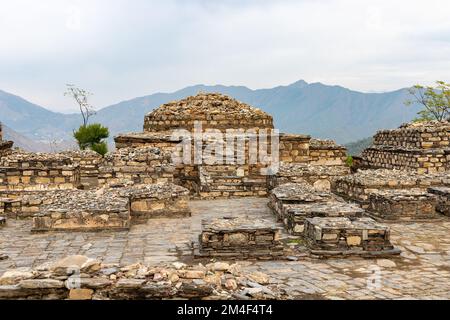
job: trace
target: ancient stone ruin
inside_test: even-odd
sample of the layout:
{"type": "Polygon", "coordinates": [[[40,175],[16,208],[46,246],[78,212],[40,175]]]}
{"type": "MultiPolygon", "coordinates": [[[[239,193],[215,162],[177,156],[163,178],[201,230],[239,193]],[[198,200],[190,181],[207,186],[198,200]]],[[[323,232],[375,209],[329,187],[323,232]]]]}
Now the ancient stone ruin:
{"type": "Polygon", "coordinates": [[[360,163],[360,167],[395,169],[402,169],[409,168],[420,173],[425,173],[444,172],[448,170],[449,154],[449,148],[450,126],[448,122],[433,122],[422,122],[405,124],[394,130],[383,130],[378,132],[374,137],[373,145],[362,152],[360,163]]]}
{"type": "MultiPolygon", "coordinates": [[[[122,134],[115,137],[116,149],[103,157],[91,151],[70,151],[55,153],[33,153],[11,149],[12,143],[0,140],[0,240],[0,271],[7,271],[0,278],[0,298],[106,299],[171,298],[278,299],[290,297],[273,285],[269,276],[239,271],[240,261],[281,265],[302,269],[307,260],[313,267],[318,257],[330,259],[335,264],[347,257],[397,259],[405,244],[401,246],[391,238],[392,228],[417,222],[421,232],[428,232],[433,223],[445,222],[450,210],[450,177],[447,170],[448,123],[436,122],[403,125],[398,129],[377,132],[372,146],[355,159],[352,169],[346,163],[346,150],[332,141],[315,139],[308,135],[280,133],[274,128],[272,117],[267,113],[224,95],[213,93],[200,93],[195,96],[162,105],[145,116],[143,132],[122,134]],[[18,255],[12,247],[2,247],[2,232],[10,232],[15,228],[38,242],[47,239],[73,243],[66,258],[56,254],[42,254],[43,266],[18,255]],[[93,254],[103,252],[105,260],[123,254],[128,257],[113,265],[78,254],[82,251],[93,254]],[[248,199],[263,201],[268,213],[250,202],[239,210],[233,210],[233,203],[248,199]],[[105,235],[114,246],[99,249],[85,239],[99,239],[105,235]],[[81,285],[73,286],[74,270],[67,270],[70,264],[83,274],[81,285]],[[138,247],[156,237],[156,244],[144,251],[138,247]],[[173,263],[154,265],[161,257],[173,263]],[[171,246],[167,256],[161,251],[168,242],[171,246]],[[145,253],[144,260],[135,257],[145,253]]],[[[47,242],[39,250],[47,250],[47,242]]],[[[388,259],[385,265],[396,264],[388,259]]]]}
{"type": "Polygon", "coordinates": [[[305,236],[311,249],[311,253],[318,256],[355,255],[368,256],[373,255],[380,256],[400,254],[399,250],[394,248],[390,241],[390,232],[388,227],[376,223],[373,219],[367,218],[361,218],[351,219],[342,217],[323,219],[316,217],[305,220],[305,236]]]}
{"type": "Polygon", "coordinates": [[[11,141],[7,141],[3,140],[3,127],[1,121],[0,123],[0,157],[9,154],[11,151],[11,149],[13,145],[13,142],[11,141]]]}

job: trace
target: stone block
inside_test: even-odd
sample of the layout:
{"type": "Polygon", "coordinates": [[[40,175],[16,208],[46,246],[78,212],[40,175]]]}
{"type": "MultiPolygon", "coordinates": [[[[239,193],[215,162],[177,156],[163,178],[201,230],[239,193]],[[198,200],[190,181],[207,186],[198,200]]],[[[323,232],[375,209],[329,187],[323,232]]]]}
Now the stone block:
{"type": "Polygon", "coordinates": [[[281,227],[275,226],[273,222],[263,219],[258,219],[247,217],[225,217],[202,220],[202,231],[199,237],[199,248],[196,257],[222,257],[230,259],[273,259],[280,258],[283,254],[283,248],[279,240],[279,234],[281,231],[281,227]]]}
{"type": "Polygon", "coordinates": [[[316,217],[314,218],[309,218],[305,220],[305,238],[311,254],[322,257],[345,256],[349,256],[354,255],[368,257],[375,257],[397,255],[401,251],[395,248],[390,242],[390,228],[379,224],[374,220],[370,218],[357,218],[351,219],[343,217],[331,218],[316,217]]]}

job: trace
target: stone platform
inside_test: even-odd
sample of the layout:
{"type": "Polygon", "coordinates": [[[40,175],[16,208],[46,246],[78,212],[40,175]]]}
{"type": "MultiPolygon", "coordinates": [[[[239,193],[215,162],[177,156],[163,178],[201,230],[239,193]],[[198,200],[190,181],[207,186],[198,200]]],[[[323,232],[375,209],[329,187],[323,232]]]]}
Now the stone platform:
{"type": "Polygon", "coordinates": [[[359,170],[354,174],[338,178],[332,188],[332,192],[348,200],[358,202],[366,209],[370,203],[368,202],[370,193],[385,190],[418,189],[426,190],[428,187],[437,186],[450,186],[450,176],[446,173],[420,174],[410,170],[368,169],[370,170],[359,170]]]}
{"type": "Polygon", "coordinates": [[[336,196],[329,192],[317,190],[313,187],[306,183],[287,183],[274,188],[270,193],[268,206],[273,210],[279,221],[283,221],[285,224],[286,214],[285,212],[286,206],[296,204],[304,204],[322,202],[337,202],[342,201],[336,196]]]}
{"type": "Polygon", "coordinates": [[[427,192],[420,189],[411,189],[409,190],[386,190],[374,192],[369,195],[369,203],[368,214],[376,220],[380,220],[393,221],[393,220],[404,221],[431,220],[440,218],[436,211],[436,206],[437,200],[435,196],[427,192]]]}
{"type": "Polygon", "coordinates": [[[285,219],[285,227],[291,235],[304,235],[304,223],[307,218],[322,217],[350,217],[354,218],[358,217],[362,217],[365,211],[356,205],[336,202],[326,202],[322,203],[302,204],[292,204],[284,205],[283,207],[285,219]]]}
{"type": "Polygon", "coordinates": [[[280,236],[281,228],[274,226],[273,221],[251,217],[224,217],[222,218],[206,219],[202,221],[202,231],[199,240],[198,257],[220,257],[230,259],[257,259],[266,260],[275,259],[283,256],[283,247],[279,240],[280,236]]]}
{"type": "Polygon", "coordinates": [[[389,227],[378,224],[372,218],[361,218],[351,219],[342,217],[332,218],[317,218],[305,219],[305,237],[310,250],[311,254],[322,257],[345,256],[350,256],[354,255],[358,256],[371,257],[390,256],[400,254],[400,250],[394,248],[390,241],[390,231],[389,227]]]}
{"type": "Polygon", "coordinates": [[[40,212],[33,217],[33,226],[32,231],[36,232],[49,231],[72,231],[76,230],[89,231],[112,230],[121,230],[128,229],[130,225],[130,216],[129,203],[128,199],[124,197],[120,197],[113,193],[106,193],[90,191],[74,190],[54,200],[51,204],[42,206],[40,212]]]}
{"type": "Polygon", "coordinates": [[[450,188],[448,187],[430,187],[432,188],[428,188],[428,192],[436,196],[437,198],[436,210],[441,213],[447,216],[450,216],[450,188]]]}

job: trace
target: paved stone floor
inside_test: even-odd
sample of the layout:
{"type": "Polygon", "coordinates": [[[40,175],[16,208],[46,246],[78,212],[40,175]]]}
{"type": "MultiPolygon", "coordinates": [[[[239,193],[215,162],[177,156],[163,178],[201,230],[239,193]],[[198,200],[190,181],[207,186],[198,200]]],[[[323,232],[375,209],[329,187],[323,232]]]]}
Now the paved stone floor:
{"type": "MultiPolygon", "coordinates": [[[[389,260],[383,259],[363,259],[359,258],[319,260],[301,256],[298,261],[263,261],[259,262],[245,261],[240,262],[244,269],[251,271],[260,271],[270,275],[273,283],[278,285],[288,292],[293,298],[302,299],[450,299],[450,220],[446,218],[442,221],[421,223],[391,223],[393,244],[402,250],[401,256],[389,260]]],[[[244,215],[274,218],[267,206],[267,199],[259,198],[247,198],[245,199],[205,201],[192,201],[191,206],[193,213],[191,218],[165,219],[155,219],[140,225],[134,225],[128,232],[62,233],[31,234],[31,220],[8,220],[7,225],[0,229],[0,254],[7,254],[10,258],[0,261],[0,274],[9,268],[36,266],[46,261],[74,254],[80,254],[99,259],[106,263],[125,265],[140,261],[149,264],[157,264],[192,259],[192,242],[196,240],[200,231],[200,220],[205,217],[231,215],[244,215]]]]}

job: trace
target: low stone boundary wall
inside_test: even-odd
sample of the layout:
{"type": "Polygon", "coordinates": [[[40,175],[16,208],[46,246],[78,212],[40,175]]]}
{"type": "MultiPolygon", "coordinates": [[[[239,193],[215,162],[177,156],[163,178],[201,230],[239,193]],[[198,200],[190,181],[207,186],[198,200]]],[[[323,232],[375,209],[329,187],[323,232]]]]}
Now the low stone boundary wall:
{"type": "Polygon", "coordinates": [[[0,191],[5,190],[22,190],[26,191],[37,190],[74,189],[79,185],[79,171],[78,167],[68,166],[63,167],[47,167],[43,168],[33,167],[0,167],[0,191]]]}
{"type": "Polygon", "coordinates": [[[281,229],[280,227],[274,226],[274,222],[261,219],[256,219],[253,217],[223,217],[223,218],[202,219],[202,232],[199,238],[199,248],[196,257],[220,257],[230,259],[264,259],[262,260],[276,259],[283,256],[283,247],[279,240],[281,229]]]}
{"type": "Polygon", "coordinates": [[[305,237],[309,248],[312,255],[324,257],[358,255],[356,256],[374,257],[387,256],[399,254],[400,250],[394,248],[390,241],[390,228],[376,223],[372,218],[359,218],[352,220],[348,218],[341,217],[333,218],[317,218],[305,219],[305,237]]]}

